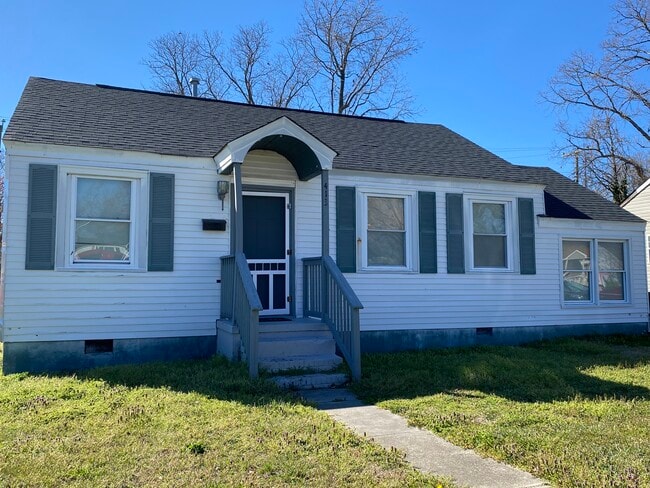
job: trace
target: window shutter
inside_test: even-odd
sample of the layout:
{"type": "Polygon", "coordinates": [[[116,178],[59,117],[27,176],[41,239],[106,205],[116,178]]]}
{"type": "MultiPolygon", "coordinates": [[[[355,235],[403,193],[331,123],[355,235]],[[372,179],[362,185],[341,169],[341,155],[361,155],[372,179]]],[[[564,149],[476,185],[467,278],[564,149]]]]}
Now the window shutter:
{"type": "Polygon", "coordinates": [[[174,237],[174,174],[150,173],[149,222],[148,271],[173,271],[174,237]]]}
{"type": "Polygon", "coordinates": [[[447,271],[451,274],[461,274],[465,272],[464,234],[463,211],[463,194],[446,194],[447,241],[447,271]]]}
{"type": "Polygon", "coordinates": [[[527,198],[518,198],[519,241],[520,263],[520,274],[536,274],[535,236],[535,225],[533,199],[527,198]]]}
{"type": "Polygon", "coordinates": [[[336,256],[337,264],[342,272],[352,273],[356,272],[356,196],[354,187],[344,187],[336,186],[336,256]]]}
{"type": "Polygon", "coordinates": [[[27,225],[26,244],[26,260],[25,269],[32,270],[54,270],[55,250],[56,224],[57,178],[58,169],[57,165],[50,165],[30,164],[29,169],[27,225]]]}
{"type": "Polygon", "coordinates": [[[436,194],[432,192],[418,192],[418,208],[419,230],[419,255],[420,265],[419,267],[420,273],[437,273],[437,253],[436,230],[436,194]]]}

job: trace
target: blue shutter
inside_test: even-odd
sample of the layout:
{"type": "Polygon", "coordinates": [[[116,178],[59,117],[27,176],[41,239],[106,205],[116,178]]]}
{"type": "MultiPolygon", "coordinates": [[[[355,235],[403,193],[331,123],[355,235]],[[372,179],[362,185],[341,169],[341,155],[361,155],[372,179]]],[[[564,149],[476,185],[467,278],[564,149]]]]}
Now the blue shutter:
{"type": "Polygon", "coordinates": [[[463,207],[463,194],[446,194],[447,241],[447,271],[451,274],[461,274],[465,272],[465,265],[463,207]]]}
{"type": "Polygon", "coordinates": [[[533,199],[527,198],[518,198],[519,241],[520,263],[520,274],[536,274],[535,230],[535,224],[533,199]]]}
{"type": "Polygon", "coordinates": [[[149,217],[148,271],[173,271],[174,237],[174,174],[150,173],[150,182],[149,217]]]}
{"type": "Polygon", "coordinates": [[[57,165],[50,165],[30,164],[29,169],[26,252],[25,269],[32,270],[54,270],[55,252],[56,224],[57,178],[58,169],[57,165]]]}
{"type": "Polygon", "coordinates": [[[432,192],[418,192],[418,210],[419,232],[419,257],[420,265],[419,267],[420,273],[437,273],[436,209],[436,194],[432,192]]]}
{"type": "Polygon", "coordinates": [[[339,269],[343,272],[352,273],[356,272],[356,195],[354,187],[342,187],[338,186],[336,189],[336,259],[339,269]]]}

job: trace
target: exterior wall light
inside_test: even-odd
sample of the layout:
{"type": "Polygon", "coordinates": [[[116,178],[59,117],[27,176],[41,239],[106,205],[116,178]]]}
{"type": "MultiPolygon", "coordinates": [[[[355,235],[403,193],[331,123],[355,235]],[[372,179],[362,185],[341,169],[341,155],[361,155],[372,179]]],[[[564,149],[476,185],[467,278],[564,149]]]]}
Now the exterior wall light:
{"type": "Polygon", "coordinates": [[[222,210],[224,210],[224,201],[226,196],[229,192],[229,188],[230,184],[229,181],[223,180],[221,180],[217,182],[217,193],[218,197],[222,204],[222,210]]]}

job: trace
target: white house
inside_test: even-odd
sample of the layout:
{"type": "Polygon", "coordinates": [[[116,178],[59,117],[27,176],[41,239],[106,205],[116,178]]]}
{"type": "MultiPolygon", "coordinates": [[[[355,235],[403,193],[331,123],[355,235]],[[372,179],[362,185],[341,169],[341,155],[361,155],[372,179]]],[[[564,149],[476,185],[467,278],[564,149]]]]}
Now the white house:
{"type": "MultiPolygon", "coordinates": [[[[650,190],[648,189],[650,186],[650,179],[648,179],[631,194],[621,205],[624,209],[637,216],[649,222],[650,222],[650,190]]],[[[647,269],[649,280],[650,278],[650,232],[648,232],[648,224],[646,224],[646,257],[648,265],[647,269]]]]}
{"type": "Polygon", "coordinates": [[[332,366],[335,344],[358,377],[360,351],[386,351],[453,345],[515,343],[565,335],[645,332],[648,318],[644,221],[547,168],[515,166],[442,126],[254,106],[105,86],[30,78],[6,133],[8,194],[2,272],[4,303],[2,330],[5,373],[79,368],[102,364],[223,354],[247,360],[253,376],[259,367],[332,366]]]}

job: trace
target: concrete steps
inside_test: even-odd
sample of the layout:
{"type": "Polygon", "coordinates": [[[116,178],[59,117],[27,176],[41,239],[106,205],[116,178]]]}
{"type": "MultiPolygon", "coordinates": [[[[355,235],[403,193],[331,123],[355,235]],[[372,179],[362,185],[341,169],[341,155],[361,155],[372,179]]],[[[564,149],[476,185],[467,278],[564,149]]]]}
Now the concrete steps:
{"type": "Polygon", "coordinates": [[[291,376],[277,376],[270,379],[282,388],[296,390],[319,390],[339,387],[348,383],[349,379],[348,375],[343,373],[333,373],[329,374],[323,373],[311,374],[291,376]]]}
{"type": "MultiPolygon", "coordinates": [[[[259,327],[259,339],[258,348],[259,368],[274,373],[283,371],[300,369],[319,372],[332,370],[342,364],[342,358],[336,355],[336,345],[331,333],[326,325],[317,320],[311,319],[294,319],[275,322],[260,322],[259,327]]],[[[228,321],[220,320],[217,324],[218,331],[217,342],[219,352],[234,360],[239,359],[239,331],[228,321]]]]}
{"type": "Polygon", "coordinates": [[[299,334],[295,335],[288,333],[283,336],[266,337],[265,335],[260,335],[260,339],[258,345],[259,358],[290,357],[298,353],[302,356],[317,356],[322,355],[335,354],[336,345],[332,337],[314,336],[307,334],[299,334]]]}
{"type": "Polygon", "coordinates": [[[300,369],[318,371],[329,371],[339,366],[343,360],[335,354],[325,354],[323,355],[295,355],[288,357],[266,357],[260,358],[259,364],[260,368],[273,373],[278,372],[296,369],[300,369]]]}

